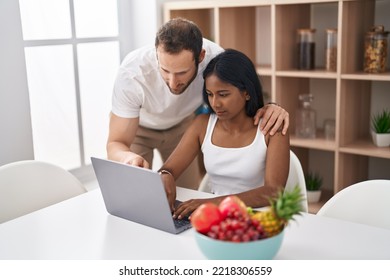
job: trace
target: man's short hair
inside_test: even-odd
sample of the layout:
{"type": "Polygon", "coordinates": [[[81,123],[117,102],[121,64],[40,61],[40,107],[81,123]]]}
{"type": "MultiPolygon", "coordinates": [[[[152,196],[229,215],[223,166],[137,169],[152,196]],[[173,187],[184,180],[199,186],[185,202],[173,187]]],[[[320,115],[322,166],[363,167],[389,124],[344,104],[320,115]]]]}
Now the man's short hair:
{"type": "Polygon", "coordinates": [[[189,20],[182,18],[174,18],[169,21],[162,26],[156,34],[155,43],[156,48],[160,46],[163,47],[164,51],[171,54],[175,54],[179,53],[184,50],[192,51],[196,64],[200,63],[199,62],[199,56],[201,52],[203,43],[203,37],[201,31],[197,25],[193,22],[189,20]]]}

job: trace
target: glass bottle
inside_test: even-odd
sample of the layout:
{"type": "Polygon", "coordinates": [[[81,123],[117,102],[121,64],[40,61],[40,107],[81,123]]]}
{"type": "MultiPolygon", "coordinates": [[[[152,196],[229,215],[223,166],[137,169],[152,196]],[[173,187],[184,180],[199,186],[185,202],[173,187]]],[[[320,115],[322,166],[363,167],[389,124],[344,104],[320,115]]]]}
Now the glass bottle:
{"type": "Polygon", "coordinates": [[[384,26],[381,25],[372,27],[371,31],[367,32],[365,38],[365,43],[364,66],[364,72],[369,73],[382,73],[386,71],[387,53],[388,45],[387,36],[389,32],[384,30],[384,26]]]}
{"type": "Polygon", "coordinates": [[[311,104],[313,100],[313,95],[309,94],[300,94],[299,97],[300,105],[296,113],[296,125],[295,134],[297,138],[305,138],[314,139],[316,136],[316,112],[312,109],[311,104]]]}
{"type": "Polygon", "coordinates": [[[314,34],[316,30],[317,29],[298,29],[297,32],[297,44],[298,54],[297,52],[298,58],[298,69],[303,70],[311,70],[315,68],[315,49],[314,34]]]}
{"type": "Polygon", "coordinates": [[[326,32],[326,48],[325,67],[327,71],[331,71],[335,72],[337,68],[337,29],[327,29],[326,32]]]}

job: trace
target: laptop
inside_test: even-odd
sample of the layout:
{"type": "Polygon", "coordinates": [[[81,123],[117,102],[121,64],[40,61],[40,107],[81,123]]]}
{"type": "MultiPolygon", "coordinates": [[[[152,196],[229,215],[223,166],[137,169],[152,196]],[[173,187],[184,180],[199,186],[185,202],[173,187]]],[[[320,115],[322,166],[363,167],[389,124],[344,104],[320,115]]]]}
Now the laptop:
{"type": "Polygon", "coordinates": [[[92,164],[94,169],[107,211],[112,215],[134,222],[175,234],[179,233],[191,227],[191,222],[187,219],[173,219],[162,180],[160,174],[151,170],[139,167],[100,158],[91,157],[92,164]]]}

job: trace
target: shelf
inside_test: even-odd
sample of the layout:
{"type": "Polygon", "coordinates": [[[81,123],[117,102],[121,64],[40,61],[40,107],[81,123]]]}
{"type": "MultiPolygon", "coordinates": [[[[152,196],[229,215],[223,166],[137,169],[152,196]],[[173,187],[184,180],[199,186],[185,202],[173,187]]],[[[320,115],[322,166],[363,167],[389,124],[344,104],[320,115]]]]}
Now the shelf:
{"type": "Polygon", "coordinates": [[[309,78],[330,79],[336,79],[337,77],[337,73],[333,72],[325,71],[324,69],[320,69],[307,71],[301,70],[292,69],[290,70],[276,71],[275,75],[279,77],[292,77],[309,78]]]}
{"type": "Polygon", "coordinates": [[[339,148],[339,151],[344,153],[360,155],[364,156],[381,158],[390,159],[390,147],[377,147],[369,140],[359,140],[339,148]]]}
{"type": "Polygon", "coordinates": [[[272,69],[270,65],[256,65],[256,69],[257,73],[261,76],[271,76],[273,73],[272,69]]]}
{"type": "Polygon", "coordinates": [[[245,53],[255,64],[267,99],[276,102],[289,112],[290,120],[290,146],[296,151],[304,170],[314,169],[322,171],[327,186],[331,189],[323,197],[320,203],[308,205],[314,214],[336,192],[356,182],[370,179],[389,178],[388,166],[390,166],[390,148],[378,148],[372,142],[370,136],[370,120],[373,112],[385,108],[390,109],[390,56],[387,60],[388,66],[387,72],[378,74],[363,73],[365,33],[375,25],[384,25],[386,31],[390,29],[390,19],[387,12],[390,8],[390,1],[376,0],[365,1],[357,0],[247,0],[199,0],[197,1],[175,1],[164,4],[165,20],[178,16],[189,18],[199,25],[206,37],[212,38],[224,48],[235,48],[245,53]],[[294,137],[296,112],[298,105],[298,96],[303,93],[310,93],[314,95],[313,107],[317,114],[317,139],[302,139],[294,137]],[[297,70],[296,29],[309,27],[316,29],[315,40],[315,70],[297,70]],[[329,28],[338,28],[337,53],[337,72],[332,72],[324,70],[325,60],[325,30],[329,28]],[[335,140],[326,140],[322,128],[323,124],[326,119],[335,119],[335,140]]]}
{"type": "Polygon", "coordinates": [[[390,81],[390,74],[389,72],[377,74],[369,74],[362,72],[355,72],[357,73],[342,74],[341,77],[343,79],[354,80],[358,80],[377,81],[390,81]]]}
{"type": "Polygon", "coordinates": [[[308,139],[304,139],[298,138],[293,135],[290,135],[290,144],[291,146],[307,148],[315,149],[319,150],[330,151],[334,152],[336,149],[336,145],[334,140],[327,140],[324,138],[308,139]]]}

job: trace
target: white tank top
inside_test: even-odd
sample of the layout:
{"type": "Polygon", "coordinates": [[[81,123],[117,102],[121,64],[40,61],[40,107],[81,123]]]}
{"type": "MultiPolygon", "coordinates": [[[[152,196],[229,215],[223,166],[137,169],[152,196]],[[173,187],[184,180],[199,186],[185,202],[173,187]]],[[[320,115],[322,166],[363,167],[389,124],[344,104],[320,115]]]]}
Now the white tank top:
{"type": "Polygon", "coordinates": [[[209,183],[212,192],[218,195],[225,195],[238,193],[252,189],[264,185],[265,166],[267,146],[265,142],[265,138],[258,128],[254,141],[248,146],[237,148],[227,148],[214,145],[211,141],[212,133],[218,118],[215,114],[210,114],[205,137],[201,147],[204,157],[205,168],[209,176],[209,183]]]}

